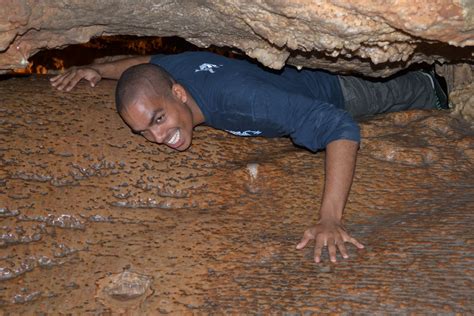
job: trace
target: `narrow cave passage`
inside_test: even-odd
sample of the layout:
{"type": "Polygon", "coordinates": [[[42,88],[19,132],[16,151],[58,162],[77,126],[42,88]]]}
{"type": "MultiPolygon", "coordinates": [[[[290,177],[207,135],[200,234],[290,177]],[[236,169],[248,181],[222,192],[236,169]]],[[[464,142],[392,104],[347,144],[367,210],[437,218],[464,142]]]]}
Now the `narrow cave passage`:
{"type": "Polygon", "coordinates": [[[207,48],[201,48],[194,45],[179,37],[128,36],[126,35],[116,36],[104,36],[92,38],[88,43],[69,45],[63,48],[42,50],[37,53],[28,59],[29,65],[24,69],[18,69],[14,72],[21,73],[51,74],[75,66],[82,66],[98,62],[105,62],[112,59],[123,58],[127,56],[162,54],[172,54],[181,53],[187,51],[207,51],[214,52],[229,57],[244,56],[236,49],[232,49],[223,47],[211,46],[207,48]]]}
{"type": "MultiPolygon", "coordinates": [[[[115,80],[102,80],[94,89],[82,81],[69,93],[52,88],[45,72],[91,63],[94,59],[114,55],[173,53],[200,49],[180,39],[119,37],[96,39],[85,45],[40,53],[31,58],[31,76],[13,76],[0,82],[0,120],[2,125],[0,152],[0,280],[3,290],[0,294],[0,307],[7,313],[129,313],[144,314],[167,313],[263,313],[472,313],[473,222],[473,193],[474,133],[468,122],[446,110],[415,110],[377,115],[359,120],[362,138],[354,181],[345,210],[344,221],[347,230],[367,247],[361,251],[348,244],[349,260],[337,255],[338,263],[331,263],[325,251],[320,264],[314,264],[312,246],[299,251],[294,248],[311,222],[315,222],[324,185],[325,151],[314,153],[294,145],[289,138],[239,137],[205,126],[195,128],[192,146],[185,153],[154,144],[131,132],[116,112],[114,102],[115,80]]],[[[242,57],[238,52],[213,47],[209,49],[231,57],[242,57]]],[[[455,102],[465,102],[470,89],[453,96],[455,102]]]]}

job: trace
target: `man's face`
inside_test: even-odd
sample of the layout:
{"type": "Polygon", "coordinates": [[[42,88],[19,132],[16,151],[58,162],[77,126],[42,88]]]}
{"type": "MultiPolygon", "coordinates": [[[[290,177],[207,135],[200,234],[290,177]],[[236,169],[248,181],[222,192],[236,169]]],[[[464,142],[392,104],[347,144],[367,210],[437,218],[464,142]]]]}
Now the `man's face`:
{"type": "Polygon", "coordinates": [[[125,106],[120,115],[133,131],[143,136],[149,141],[160,144],[164,144],[172,148],[180,151],[184,151],[191,145],[193,129],[193,120],[192,113],[189,107],[186,103],[186,94],[184,90],[181,86],[175,84],[172,88],[170,95],[162,97],[150,92],[141,94],[133,103],[125,106]]]}

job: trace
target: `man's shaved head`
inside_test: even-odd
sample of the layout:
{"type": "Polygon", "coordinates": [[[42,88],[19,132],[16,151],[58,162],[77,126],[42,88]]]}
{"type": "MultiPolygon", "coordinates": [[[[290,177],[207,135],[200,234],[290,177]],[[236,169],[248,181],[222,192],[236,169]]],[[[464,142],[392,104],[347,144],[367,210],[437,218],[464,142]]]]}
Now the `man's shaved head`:
{"type": "Polygon", "coordinates": [[[156,65],[152,64],[140,64],[128,68],[121,76],[117,84],[115,96],[116,100],[116,107],[118,112],[120,113],[127,107],[135,102],[140,96],[153,94],[160,97],[166,97],[170,94],[171,88],[175,81],[168,72],[156,65]]]}

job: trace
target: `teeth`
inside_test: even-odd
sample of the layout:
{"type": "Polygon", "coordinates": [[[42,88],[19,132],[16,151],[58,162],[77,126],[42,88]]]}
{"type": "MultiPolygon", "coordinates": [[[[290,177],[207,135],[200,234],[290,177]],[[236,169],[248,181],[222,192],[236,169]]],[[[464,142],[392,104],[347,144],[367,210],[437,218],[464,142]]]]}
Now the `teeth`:
{"type": "Polygon", "coordinates": [[[168,144],[173,145],[177,143],[180,139],[180,134],[179,129],[172,137],[168,142],[168,144]]]}

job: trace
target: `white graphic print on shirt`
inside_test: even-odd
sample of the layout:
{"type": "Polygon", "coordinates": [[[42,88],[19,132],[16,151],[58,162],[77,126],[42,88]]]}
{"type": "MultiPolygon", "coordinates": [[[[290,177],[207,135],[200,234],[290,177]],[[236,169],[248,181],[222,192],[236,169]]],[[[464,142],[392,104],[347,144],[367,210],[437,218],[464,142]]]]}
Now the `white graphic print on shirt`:
{"type": "Polygon", "coordinates": [[[225,130],[228,132],[234,135],[239,136],[257,136],[263,132],[260,131],[247,130],[245,131],[237,131],[225,130]]]}
{"type": "Polygon", "coordinates": [[[211,73],[215,73],[214,69],[216,69],[221,67],[224,65],[218,65],[206,63],[204,63],[200,65],[198,69],[195,69],[195,72],[206,71],[210,72],[211,73]]]}

